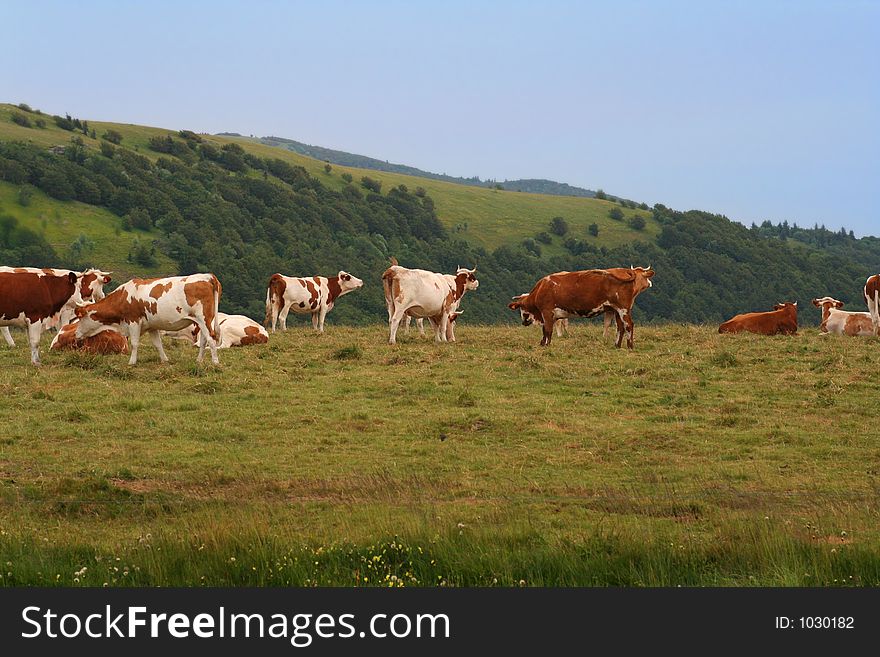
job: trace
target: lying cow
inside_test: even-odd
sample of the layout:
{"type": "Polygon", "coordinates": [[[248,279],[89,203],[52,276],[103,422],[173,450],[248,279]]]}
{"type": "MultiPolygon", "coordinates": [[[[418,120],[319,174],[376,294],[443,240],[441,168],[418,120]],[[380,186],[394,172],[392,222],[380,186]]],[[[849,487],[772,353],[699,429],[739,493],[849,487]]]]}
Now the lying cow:
{"type": "Polygon", "coordinates": [[[330,278],[319,276],[307,278],[288,277],[277,273],[271,277],[268,286],[266,300],[266,316],[263,324],[274,333],[279,319],[282,330],[286,330],[286,320],[289,312],[311,314],[313,328],[323,334],[325,317],[334,306],[338,298],[363,286],[363,281],[343,271],[339,271],[338,275],[330,278]]]}
{"type": "Polygon", "coordinates": [[[774,306],[774,311],[746,313],[738,315],[720,325],[718,333],[732,333],[749,332],[764,335],[796,335],[798,330],[797,311],[797,303],[785,302],[774,306]]]}
{"type": "Polygon", "coordinates": [[[543,333],[541,345],[545,346],[551,343],[555,323],[560,319],[574,316],[591,317],[610,311],[616,320],[617,328],[616,346],[621,347],[625,338],[629,349],[633,348],[633,321],[631,317],[633,304],[639,294],[652,286],[651,278],[655,273],[650,266],[646,268],[638,267],[584,270],[575,272],[560,272],[548,275],[538,281],[530,293],[511,302],[507,307],[520,312],[523,325],[528,326],[536,322],[542,325],[543,333]]]}
{"type": "MultiPolygon", "coordinates": [[[[243,315],[229,315],[218,311],[217,318],[217,323],[219,335],[218,349],[268,343],[268,333],[265,328],[255,321],[243,315]]],[[[185,340],[196,346],[200,330],[198,326],[194,324],[189,327],[176,331],[165,333],[168,337],[185,340]]]]}
{"type": "Polygon", "coordinates": [[[478,289],[479,283],[474,275],[475,269],[457,268],[456,275],[449,275],[418,269],[410,269],[397,265],[392,265],[383,274],[383,287],[388,311],[390,331],[389,344],[395,344],[397,331],[400,323],[407,315],[416,318],[429,318],[435,330],[435,342],[454,341],[454,331],[450,334],[450,316],[455,313],[466,291],[478,289]]]}
{"type": "Polygon", "coordinates": [[[152,279],[131,279],[98,302],[90,305],[77,307],[76,314],[80,321],[76,331],[76,338],[90,337],[110,327],[131,340],[130,366],[136,363],[141,333],[148,333],[159,354],[161,362],[169,361],[162,346],[161,331],[176,331],[195,323],[200,328],[198,361],[203,360],[205,344],[210,347],[212,362],[218,365],[216,323],[222,287],[215,275],[208,273],[152,279]]]}
{"type": "Polygon", "coordinates": [[[821,332],[839,335],[856,336],[870,336],[875,334],[873,323],[870,313],[864,312],[850,312],[839,310],[845,306],[843,302],[827,296],[815,299],[811,303],[822,310],[822,320],[819,327],[821,332]]]}
{"type": "Polygon", "coordinates": [[[871,276],[867,280],[863,292],[872,320],[874,331],[876,335],[880,335],[880,274],[871,276]]]}
{"type": "MultiPolygon", "coordinates": [[[[111,281],[111,273],[92,268],[82,272],[73,272],[78,276],[77,293],[72,296],[59,312],[43,321],[43,329],[58,328],[68,323],[74,316],[74,308],[81,302],[91,303],[104,297],[103,286],[111,281]]],[[[16,272],[25,272],[38,273],[44,270],[33,268],[22,268],[0,267],[0,272],[12,273],[16,272]]],[[[15,343],[10,333],[8,326],[2,326],[0,330],[8,346],[14,347],[15,343]]],[[[60,269],[53,269],[56,274],[68,274],[72,270],[60,269]]]]}
{"type": "Polygon", "coordinates": [[[50,345],[50,350],[72,350],[95,354],[124,354],[129,352],[128,343],[125,337],[116,331],[111,329],[102,330],[94,335],[79,339],[76,334],[79,326],[79,320],[74,320],[60,328],[50,345]]]}
{"type": "MultiPolygon", "coordinates": [[[[43,328],[44,321],[59,312],[72,298],[79,299],[78,286],[79,279],[76,273],[63,270],[22,268],[12,269],[4,268],[0,273],[0,327],[23,326],[27,331],[32,363],[39,366],[39,343],[43,328]]],[[[11,335],[6,341],[11,341],[11,335]]]]}

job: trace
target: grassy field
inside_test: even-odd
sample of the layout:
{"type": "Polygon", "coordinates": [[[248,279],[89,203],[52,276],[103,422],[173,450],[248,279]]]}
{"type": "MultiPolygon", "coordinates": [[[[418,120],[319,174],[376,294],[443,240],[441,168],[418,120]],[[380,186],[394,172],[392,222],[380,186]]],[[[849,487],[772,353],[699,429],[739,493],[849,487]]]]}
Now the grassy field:
{"type": "MultiPolygon", "coordinates": [[[[345,172],[351,173],[356,184],[364,175],[383,182],[383,192],[402,183],[412,190],[423,186],[434,201],[438,216],[445,226],[457,236],[477,245],[492,249],[503,244],[517,244],[539,232],[548,230],[550,220],[556,216],[563,216],[571,226],[568,236],[581,239],[598,246],[612,247],[635,240],[654,241],[661,230],[650,212],[621,208],[625,216],[624,222],[613,220],[607,215],[611,208],[620,206],[612,202],[595,199],[521,193],[486,189],[410,176],[334,165],[330,174],[324,172],[324,162],[294,153],[286,149],[264,145],[253,139],[202,135],[203,139],[219,146],[233,141],[258,157],[281,159],[303,167],[328,187],[340,189],[346,184],[340,176],[345,172]],[[625,221],[636,214],[646,218],[645,230],[641,231],[632,230],[625,221]],[[587,227],[593,223],[599,225],[599,236],[594,238],[588,234],[587,227]]],[[[48,126],[44,129],[25,128],[10,122],[12,112],[21,112],[13,105],[0,103],[0,140],[23,140],[47,147],[68,144],[73,134],[56,127],[51,116],[44,116],[48,126]]],[[[179,128],[197,130],[199,126],[184,126],[168,129],[88,120],[98,137],[110,128],[123,135],[121,146],[132,149],[154,161],[162,155],[148,149],[150,137],[174,134],[179,128]]],[[[553,255],[563,252],[562,238],[554,235],[552,245],[540,245],[546,254],[553,255]]],[[[84,138],[87,148],[99,148],[99,139],[84,138]]],[[[75,224],[78,219],[74,215],[70,220],[75,224]]],[[[29,114],[32,121],[37,115],[29,114]]]]}
{"type": "Polygon", "coordinates": [[[220,367],[195,365],[195,349],[180,344],[168,349],[173,364],[162,367],[150,345],[142,347],[142,362],[130,369],[125,358],[46,353],[40,370],[30,367],[21,333],[17,349],[0,349],[0,423],[0,583],[8,585],[636,585],[880,585],[880,448],[876,443],[878,341],[820,336],[812,328],[795,337],[719,336],[712,327],[664,326],[637,329],[634,353],[604,344],[597,324],[573,323],[571,336],[540,349],[538,331],[521,327],[458,327],[459,343],[437,346],[410,333],[395,347],[385,345],[386,327],[348,328],[331,325],[320,337],[300,324],[264,346],[222,352],[220,367]]]}

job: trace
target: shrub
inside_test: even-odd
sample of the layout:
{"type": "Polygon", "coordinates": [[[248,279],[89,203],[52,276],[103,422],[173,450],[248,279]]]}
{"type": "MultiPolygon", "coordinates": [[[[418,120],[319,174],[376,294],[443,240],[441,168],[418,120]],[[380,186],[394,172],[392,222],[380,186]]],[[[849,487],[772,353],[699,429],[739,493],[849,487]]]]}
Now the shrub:
{"type": "Polygon", "coordinates": [[[40,187],[49,195],[56,199],[64,201],[73,199],[75,195],[75,190],[65,175],[57,169],[51,169],[40,179],[40,187]]]}
{"type": "Polygon", "coordinates": [[[19,204],[24,207],[29,206],[34,192],[33,188],[29,185],[24,185],[19,188],[18,195],[17,199],[19,204]]]}
{"type": "Polygon", "coordinates": [[[116,148],[111,144],[106,141],[102,141],[100,145],[101,154],[109,158],[113,158],[116,148]]]}
{"type": "Polygon", "coordinates": [[[132,243],[127,260],[144,266],[152,266],[156,264],[155,255],[155,244],[148,245],[135,238],[132,243]]]}
{"type": "Polygon", "coordinates": [[[611,219],[618,221],[622,221],[624,218],[624,213],[619,207],[615,207],[609,210],[608,215],[611,219]]]}
{"type": "Polygon", "coordinates": [[[604,200],[608,199],[606,194],[602,189],[598,189],[595,194],[595,198],[600,200],[604,200]]]}
{"type": "Polygon", "coordinates": [[[202,143],[203,141],[202,137],[196,133],[192,131],[188,130],[179,130],[178,135],[183,139],[197,143],[202,143]]]}
{"type": "Polygon", "coordinates": [[[550,228],[553,233],[560,236],[564,236],[568,231],[569,225],[563,217],[557,216],[552,219],[550,223],[550,228]]]}
{"type": "Polygon", "coordinates": [[[35,126],[40,129],[45,129],[46,127],[46,123],[44,119],[42,118],[37,118],[35,121],[35,126]]]}
{"type": "Polygon", "coordinates": [[[552,243],[552,238],[550,234],[545,231],[540,231],[535,237],[536,240],[546,245],[552,243]]]}
{"type": "Polygon", "coordinates": [[[527,238],[522,242],[522,246],[524,247],[526,251],[533,255],[537,257],[541,257],[541,249],[539,245],[531,238],[527,238]]]}
{"type": "Polygon", "coordinates": [[[419,186],[415,189],[414,193],[417,197],[422,198],[424,198],[427,194],[427,193],[424,187],[419,186]]]}
{"type": "Polygon", "coordinates": [[[381,193],[381,181],[372,179],[372,178],[365,176],[361,177],[361,184],[364,188],[377,194],[381,193]]]}
{"type": "Polygon", "coordinates": [[[117,131],[112,129],[108,129],[102,136],[102,140],[103,139],[113,144],[118,145],[122,142],[123,136],[117,131]]]}
{"type": "Polygon", "coordinates": [[[33,127],[31,122],[29,118],[23,114],[17,112],[13,112],[11,116],[11,121],[16,124],[23,127],[29,128],[33,127]]]}
{"type": "Polygon", "coordinates": [[[78,121],[74,120],[69,114],[64,117],[58,116],[53,116],[53,119],[58,127],[64,130],[71,131],[77,126],[78,121]]]}
{"type": "Polygon", "coordinates": [[[596,237],[598,237],[599,233],[599,228],[597,224],[593,223],[588,226],[588,232],[591,236],[596,237]]]}
{"type": "Polygon", "coordinates": [[[323,168],[324,168],[324,172],[327,174],[330,174],[332,170],[332,168],[331,164],[327,163],[326,163],[323,168]]]}
{"type": "Polygon", "coordinates": [[[131,227],[138,229],[147,231],[151,229],[153,224],[150,216],[147,210],[143,208],[134,208],[129,214],[128,216],[131,227]]]}
{"type": "Polygon", "coordinates": [[[341,179],[347,183],[351,183],[353,180],[353,178],[351,174],[347,172],[345,172],[341,174],[341,179]]]}
{"type": "Polygon", "coordinates": [[[34,112],[33,111],[29,105],[25,103],[19,103],[17,107],[23,111],[30,113],[34,112]]]}
{"type": "Polygon", "coordinates": [[[646,221],[643,217],[639,215],[635,215],[628,220],[629,225],[632,229],[640,231],[644,229],[646,225],[646,221]]]}

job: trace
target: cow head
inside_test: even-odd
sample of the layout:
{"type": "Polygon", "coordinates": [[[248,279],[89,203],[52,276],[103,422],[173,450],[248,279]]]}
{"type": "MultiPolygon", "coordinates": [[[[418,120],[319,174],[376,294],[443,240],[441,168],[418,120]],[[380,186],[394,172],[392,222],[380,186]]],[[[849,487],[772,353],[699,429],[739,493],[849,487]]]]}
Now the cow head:
{"type": "Polygon", "coordinates": [[[89,299],[95,301],[102,299],[105,295],[103,286],[112,280],[111,276],[112,272],[106,272],[98,269],[92,268],[83,272],[80,287],[83,300],[89,299]]]}
{"type": "Polygon", "coordinates": [[[635,287],[634,292],[636,295],[648,288],[652,287],[653,283],[650,279],[654,276],[655,272],[650,265],[647,267],[633,267],[632,264],[630,268],[635,274],[635,287]]]}
{"type": "Polygon", "coordinates": [[[844,303],[829,296],[818,298],[812,300],[813,305],[824,310],[827,310],[833,308],[841,309],[844,305],[844,303]]]}
{"type": "Polygon", "coordinates": [[[525,326],[529,326],[535,323],[541,324],[542,320],[541,317],[523,307],[524,300],[530,295],[526,294],[522,294],[517,296],[512,297],[512,302],[507,305],[512,310],[519,311],[521,316],[522,324],[525,326]]]}
{"type": "Polygon", "coordinates": [[[344,271],[340,270],[338,273],[338,280],[341,290],[340,295],[341,295],[359,288],[363,286],[363,281],[344,271]]]}
{"type": "Polygon", "coordinates": [[[470,269],[458,267],[456,273],[456,281],[462,285],[465,290],[476,290],[479,286],[479,282],[475,276],[476,268],[470,269]]]}
{"type": "Polygon", "coordinates": [[[790,302],[784,302],[773,305],[773,310],[782,310],[788,308],[792,308],[796,309],[797,305],[797,302],[792,303],[790,302]]]}

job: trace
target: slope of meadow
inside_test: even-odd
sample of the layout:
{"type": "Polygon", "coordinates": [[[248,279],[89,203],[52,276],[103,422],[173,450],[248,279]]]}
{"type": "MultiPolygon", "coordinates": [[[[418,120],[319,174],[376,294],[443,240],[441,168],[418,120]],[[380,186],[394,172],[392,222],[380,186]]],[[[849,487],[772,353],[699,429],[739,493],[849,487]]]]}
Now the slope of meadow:
{"type": "Polygon", "coordinates": [[[272,336],[269,345],[222,352],[220,367],[195,365],[195,349],[179,344],[168,349],[173,364],[162,367],[148,345],[138,366],[129,369],[125,358],[46,353],[40,370],[29,366],[24,346],[0,350],[0,423],[0,564],[0,583],[8,585],[639,585],[880,585],[880,451],[875,442],[878,354],[876,339],[839,339],[809,329],[794,337],[719,336],[713,328],[668,325],[636,329],[636,351],[617,350],[602,341],[600,326],[580,323],[549,348],[538,348],[538,331],[521,328],[459,326],[459,343],[437,346],[410,334],[389,348],[384,327],[342,328],[331,324],[321,337],[302,327],[272,336]]]}

